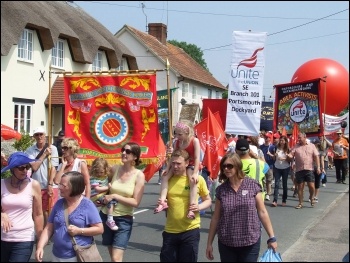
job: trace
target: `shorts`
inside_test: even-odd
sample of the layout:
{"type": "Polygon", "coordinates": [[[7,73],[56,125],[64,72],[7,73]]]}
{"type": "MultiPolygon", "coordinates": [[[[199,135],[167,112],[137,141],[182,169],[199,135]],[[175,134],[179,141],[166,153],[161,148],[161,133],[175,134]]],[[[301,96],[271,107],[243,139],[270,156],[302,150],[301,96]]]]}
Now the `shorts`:
{"type": "Polygon", "coordinates": [[[112,246],[112,247],[117,249],[126,250],[131,235],[133,222],[133,217],[128,215],[124,216],[113,216],[113,219],[118,227],[118,230],[116,231],[111,230],[106,224],[107,219],[107,215],[100,211],[100,216],[102,220],[104,228],[104,232],[102,234],[102,245],[107,246],[112,246]]]}
{"type": "Polygon", "coordinates": [[[315,178],[314,173],[312,170],[302,170],[295,173],[296,183],[299,184],[303,183],[304,182],[315,182],[315,178]]]}
{"type": "Polygon", "coordinates": [[[267,184],[271,183],[273,179],[273,166],[272,164],[267,172],[266,171],[265,178],[267,179],[265,179],[267,184]]]}
{"type": "Polygon", "coordinates": [[[50,211],[52,209],[54,205],[57,201],[58,199],[59,189],[57,188],[52,188],[53,194],[51,197],[51,201],[50,199],[49,201],[49,197],[47,189],[43,189],[41,190],[42,200],[42,210],[45,211],[49,211],[49,207],[50,207],[50,211]],[[50,206],[49,206],[49,202],[50,200],[50,206]]]}

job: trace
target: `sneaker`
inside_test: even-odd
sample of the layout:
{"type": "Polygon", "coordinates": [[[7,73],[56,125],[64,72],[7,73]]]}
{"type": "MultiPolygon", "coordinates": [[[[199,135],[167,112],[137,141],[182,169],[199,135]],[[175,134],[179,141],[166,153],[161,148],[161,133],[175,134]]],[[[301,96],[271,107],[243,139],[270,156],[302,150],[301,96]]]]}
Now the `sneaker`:
{"type": "Polygon", "coordinates": [[[161,182],[158,182],[158,185],[161,185],[161,182]]]}
{"type": "Polygon", "coordinates": [[[322,187],[326,187],[326,184],[322,184],[322,187]]]}
{"type": "Polygon", "coordinates": [[[341,183],[341,180],[337,180],[336,183],[341,183]]]}
{"type": "Polygon", "coordinates": [[[340,182],[343,184],[346,184],[346,182],[344,181],[340,182]]]}
{"type": "Polygon", "coordinates": [[[107,221],[106,224],[110,229],[114,231],[118,230],[118,226],[116,225],[114,220],[110,221],[107,221]]]}
{"type": "Polygon", "coordinates": [[[314,199],[314,203],[318,203],[318,198],[316,197],[314,197],[313,201],[314,199]]]}
{"type": "Polygon", "coordinates": [[[270,197],[267,193],[265,196],[265,200],[268,201],[270,201],[270,197]]]}

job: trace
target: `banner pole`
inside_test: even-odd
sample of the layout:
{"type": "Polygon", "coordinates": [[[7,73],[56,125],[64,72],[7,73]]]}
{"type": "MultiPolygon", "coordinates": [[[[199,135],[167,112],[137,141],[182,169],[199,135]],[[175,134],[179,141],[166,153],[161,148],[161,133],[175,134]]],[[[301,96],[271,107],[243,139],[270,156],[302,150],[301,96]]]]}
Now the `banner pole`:
{"type": "MultiPolygon", "coordinates": [[[[52,143],[52,114],[51,89],[52,78],[51,73],[51,63],[50,61],[49,74],[49,98],[48,121],[48,146],[49,148],[52,143]]],[[[48,179],[52,176],[50,174],[51,172],[51,156],[49,156],[48,159],[48,171],[47,169],[48,183],[50,183],[48,179]]],[[[53,192],[52,191],[52,195],[49,195],[48,210],[48,214],[50,214],[51,213],[52,199],[53,192]]]]}
{"type": "Polygon", "coordinates": [[[168,59],[166,59],[166,63],[167,79],[167,84],[168,102],[168,113],[169,137],[169,146],[172,146],[172,119],[171,98],[171,94],[169,78],[170,64],[168,59]]]}

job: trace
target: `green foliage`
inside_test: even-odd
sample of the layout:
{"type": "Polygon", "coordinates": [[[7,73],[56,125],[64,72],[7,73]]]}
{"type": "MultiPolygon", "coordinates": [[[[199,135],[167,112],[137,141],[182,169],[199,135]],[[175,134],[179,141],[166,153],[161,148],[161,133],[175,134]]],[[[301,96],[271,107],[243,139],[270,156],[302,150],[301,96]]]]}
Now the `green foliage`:
{"type": "Polygon", "coordinates": [[[223,92],[222,95],[222,99],[227,99],[228,97],[228,91],[227,90],[223,92]]]}
{"type": "Polygon", "coordinates": [[[23,131],[21,132],[22,136],[21,139],[15,141],[12,145],[17,151],[19,151],[23,152],[29,148],[31,146],[32,146],[35,141],[35,139],[33,138],[27,133],[23,131]]]}
{"type": "Polygon", "coordinates": [[[201,49],[195,45],[193,44],[189,44],[185,42],[179,42],[175,40],[169,40],[168,42],[173,45],[183,49],[186,53],[190,56],[200,65],[205,69],[208,71],[210,71],[209,70],[205,61],[203,58],[203,53],[201,49]]]}
{"type": "Polygon", "coordinates": [[[11,174],[10,170],[8,170],[3,173],[1,173],[1,179],[9,178],[11,175],[11,174]]]}

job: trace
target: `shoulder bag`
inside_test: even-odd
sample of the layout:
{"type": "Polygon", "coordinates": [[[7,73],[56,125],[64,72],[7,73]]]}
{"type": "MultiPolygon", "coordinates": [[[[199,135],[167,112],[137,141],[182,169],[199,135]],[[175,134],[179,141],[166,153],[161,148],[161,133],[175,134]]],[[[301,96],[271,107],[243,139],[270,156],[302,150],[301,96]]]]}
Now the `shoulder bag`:
{"type": "MultiPolygon", "coordinates": [[[[71,242],[72,240],[74,250],[75,250],[78,262],[103,262],[103,261],[99,252],[96,244],[94,238],[92,244],[86,246],[82,246],[78,245],[74,237],[71,236],[71,242]]],[[[66,204],[64,201],[64,212],[65,220],[67,228],[68,228],[69,224],[68,219],[68,209],[66,204]]]]}

